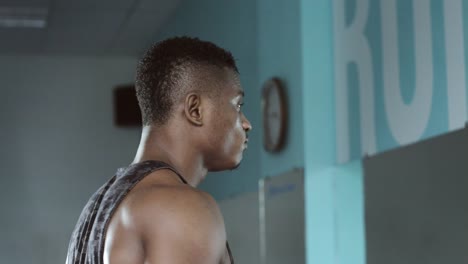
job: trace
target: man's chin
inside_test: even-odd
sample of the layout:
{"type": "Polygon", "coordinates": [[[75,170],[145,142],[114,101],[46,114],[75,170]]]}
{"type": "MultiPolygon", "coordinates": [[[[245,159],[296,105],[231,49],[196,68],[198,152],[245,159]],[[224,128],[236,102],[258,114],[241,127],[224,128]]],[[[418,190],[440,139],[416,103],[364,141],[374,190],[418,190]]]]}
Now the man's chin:
{"type": "Polygon", "coordinates": [[[238,160],[230,162],[229,164],[224,164],[224,166],[216,167],[218,168],[212,168],[208,170],[211,172],[229,171],[237,170],[236,169],[240,167],[242,159],[238,159],[238,160]]]}
{"type": "Polygon", "coordinates": [[[235,162],[234,161],[234,165],[232,166],[230,170],[235,170],[240,167],[241,164],[243,159],[243,150],[239,155],[235,162]]]}
{"type": "Polygon", "coordinates": [[[235,164],[237,165],[235,165],[230,169],[231,171],[235,170],[239,168],[241,164],[241,161],[240,161],[235,164]]]}

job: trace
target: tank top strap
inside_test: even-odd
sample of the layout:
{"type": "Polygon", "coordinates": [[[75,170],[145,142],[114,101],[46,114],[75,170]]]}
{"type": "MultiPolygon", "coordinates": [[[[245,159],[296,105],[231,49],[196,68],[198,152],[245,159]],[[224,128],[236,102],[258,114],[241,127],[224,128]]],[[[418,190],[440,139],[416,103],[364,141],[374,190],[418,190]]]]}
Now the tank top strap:
{"type": "Polygon", "coordinates": [[[119,168],[117,171],[117,177],[121,177],[124,175],[140,175],[144,177],[145,176],[157,170],[164,169],[168,169],[174,172],[184,184],[189,184],[186,180],[175,168],[168,164],[164,162],[155,160],[148,160],[137,163],[133,163],[128,166],[123,168],[119,168]]]}
{"type": "Polygon", "coordinates": [[[226,241],[226,246],[228,253],[230,261],[230,264],[234,264],[234,260],[233,257],[228,241],[226,241]]]}

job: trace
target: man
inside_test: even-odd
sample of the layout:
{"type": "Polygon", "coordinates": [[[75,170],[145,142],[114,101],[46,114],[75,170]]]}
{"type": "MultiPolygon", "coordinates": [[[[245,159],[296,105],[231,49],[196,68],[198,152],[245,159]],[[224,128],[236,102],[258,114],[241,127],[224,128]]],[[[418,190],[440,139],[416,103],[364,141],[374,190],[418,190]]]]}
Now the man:
{"type": "Polygon", "coordinates": [[[212,197],[196,188],[209,171],[218,171],[236,168],[240,163],[248,142],[247,133],[252,126],[242,112],[243,94],[236,65],[231,54],[211,43],[188,37],[179,37],[163,41],[150,48],[137,66],[136,91],[143,118],[143,127],[141,141],[133,163],[127,167],[119,169],[114,177],[97,191],[83,210],[70,242],[66,264],[119,264],[123,263],[168,264],[206,264],[233,263],[220,210],[212,197]]]}

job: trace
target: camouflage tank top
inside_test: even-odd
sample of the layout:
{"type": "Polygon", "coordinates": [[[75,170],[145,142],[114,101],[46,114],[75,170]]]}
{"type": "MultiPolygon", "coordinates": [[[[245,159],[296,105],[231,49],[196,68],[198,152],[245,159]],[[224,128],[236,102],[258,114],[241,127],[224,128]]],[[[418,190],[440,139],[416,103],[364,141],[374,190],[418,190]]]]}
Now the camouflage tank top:
{"type": "MultiPolygon", "coordinates": [[[[90,199],[84,208],[80,216],[72,235],[68,250],[66,264],[103,264],[104,246],[106,231],[111,218],[116,209],[126,196],[132,189],[138,183],[146,176],[157,170],[164,169],[168,169],[176,173],[183,183],[187,184],[187,181],[173,168],[167,164],[160,161],[149,160],[134,164],[124,168],[119,168],[114,176],[97,191],[90,199]]],[[[226,245],[231,263],[234,263],[228,242],[226,245]]]]}

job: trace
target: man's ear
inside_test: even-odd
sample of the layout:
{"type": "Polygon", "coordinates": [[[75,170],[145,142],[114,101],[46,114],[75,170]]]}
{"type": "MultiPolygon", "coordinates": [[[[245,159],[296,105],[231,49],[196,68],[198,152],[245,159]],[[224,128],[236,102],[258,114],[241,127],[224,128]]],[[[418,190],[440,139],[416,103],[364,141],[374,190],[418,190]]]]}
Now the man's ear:
{"type": "Polygon", "coordinates": [[[191,93],[186,96],[184,104],[184,110],[185,116],[189,121],[195,125],[200,126],[204,125],[203,124],[202,119],[203,121],[202,108],[202,100],[200,95],[196,93],[191,93]]]}

